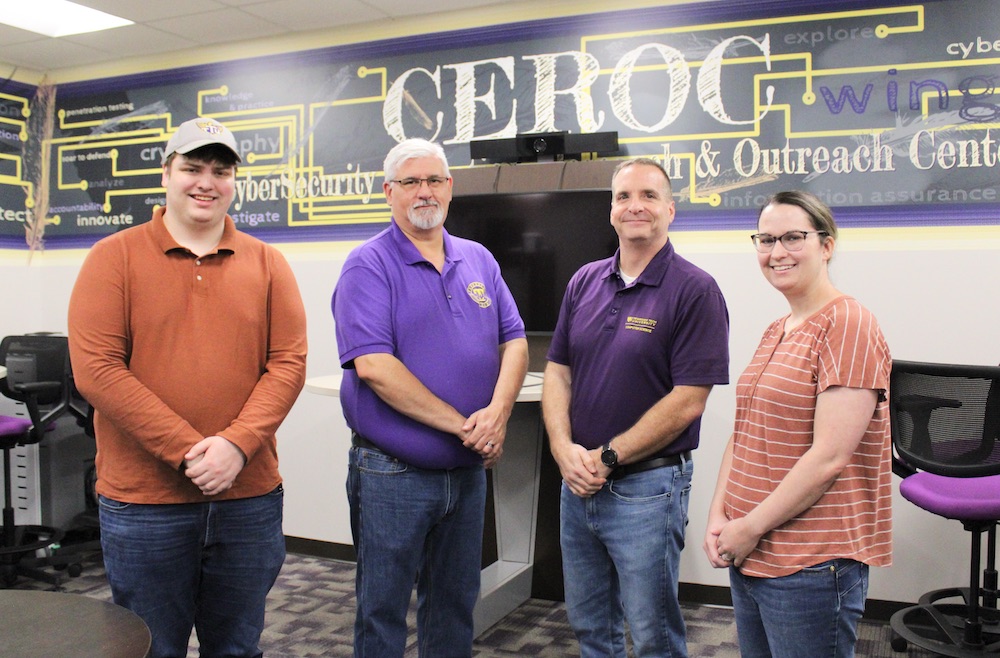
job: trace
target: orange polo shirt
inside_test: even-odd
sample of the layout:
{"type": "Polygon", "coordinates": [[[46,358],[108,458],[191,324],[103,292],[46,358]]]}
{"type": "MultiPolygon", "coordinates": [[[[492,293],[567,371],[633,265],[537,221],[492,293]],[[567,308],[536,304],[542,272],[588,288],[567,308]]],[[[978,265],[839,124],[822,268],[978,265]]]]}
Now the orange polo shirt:
{"type": "Polygon", "coordinates": [[[230,490],[211,498],[216,501],[265,495],[280,483],[275,432],[293,405],[304,383],[306,355],[306,319],[294,275],[280,251],[238,230],[227,215],[223,236],[215,252],[199,257],[176,243],[165,227],[161,207],[150,222],[104,238],[92,248],[79,273],[69,306],[69,341],[74,377],[79,391],[96,409],[98,493],[119,501],[149,504],[203,502],[207,497],[179,470],[184,454],[206,436],[221,435],[242,449],[248,461],[230,490]]]}

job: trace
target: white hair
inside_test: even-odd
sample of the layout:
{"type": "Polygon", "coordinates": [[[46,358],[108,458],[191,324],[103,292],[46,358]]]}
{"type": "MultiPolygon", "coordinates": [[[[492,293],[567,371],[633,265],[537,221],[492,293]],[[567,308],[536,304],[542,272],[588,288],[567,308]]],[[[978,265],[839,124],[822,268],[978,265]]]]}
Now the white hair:
{"type": "Polygon", "coordinates": [[[408,160],[425,157],[435,157],[440,160],[444,168],[445,177],[450,177],[448,163],[443,148],[437,144],[424,139],[412,138],[402,141],[389,151],[384,161],[383,168],[386,183],[393,180],[400,165],[408,160]]]}

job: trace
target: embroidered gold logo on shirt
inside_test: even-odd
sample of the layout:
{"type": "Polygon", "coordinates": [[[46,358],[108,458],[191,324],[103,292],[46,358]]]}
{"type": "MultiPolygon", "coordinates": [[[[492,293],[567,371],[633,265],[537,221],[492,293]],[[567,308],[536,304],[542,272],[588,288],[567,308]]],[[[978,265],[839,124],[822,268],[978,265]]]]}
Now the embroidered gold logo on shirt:
{"type": "Polygon", "coordinates": [[[472,282],[467,287],[467,292],[472,299],[482,308],[488,308],[492,303],[490,299],[487,295],[485,285],[480,282],[472,282]]]}
{"type": "Polygon", "coordinates": [[[652,333],[656,325],[657,321],[654,319],[642,318],[634,316],[627,316],[625,328],[633,330],[640,331],[647,333],[652,333]]]}

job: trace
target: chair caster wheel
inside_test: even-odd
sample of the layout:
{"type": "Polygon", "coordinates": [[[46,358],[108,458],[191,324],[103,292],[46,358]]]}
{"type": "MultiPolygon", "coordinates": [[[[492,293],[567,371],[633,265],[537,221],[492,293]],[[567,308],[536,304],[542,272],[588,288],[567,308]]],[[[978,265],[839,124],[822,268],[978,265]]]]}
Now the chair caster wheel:
{"type": "Polygon", "coordinates": [[[908,641],[902,637],[897,634],[893,633],[890,641],[890,645],[893,651],[898,652],[905,652],[908,647],[908,641]]]}
{"type": "Polygon", "coordinates": [[[70,577],[77,577],[82,574],[83,568],[81,564],[75,563],[67,566],[67,572],[70,577]]]}

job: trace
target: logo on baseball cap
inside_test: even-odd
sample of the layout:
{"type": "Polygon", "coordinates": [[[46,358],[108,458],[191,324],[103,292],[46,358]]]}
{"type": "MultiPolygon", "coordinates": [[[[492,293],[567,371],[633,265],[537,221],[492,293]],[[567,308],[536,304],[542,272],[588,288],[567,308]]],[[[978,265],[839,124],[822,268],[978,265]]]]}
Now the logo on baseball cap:
{"type": "Polygon", "coordinates": [[[219,144],[231,149],[238,162],[242,161],[239,153],[234,135],[228,128],[214,119],[197,117],[181,124],[170,138],[164,151],[162,161],[164,165],[168,157],[174,153],[186,154],[198,148],[211,144],[219,144]]]}

